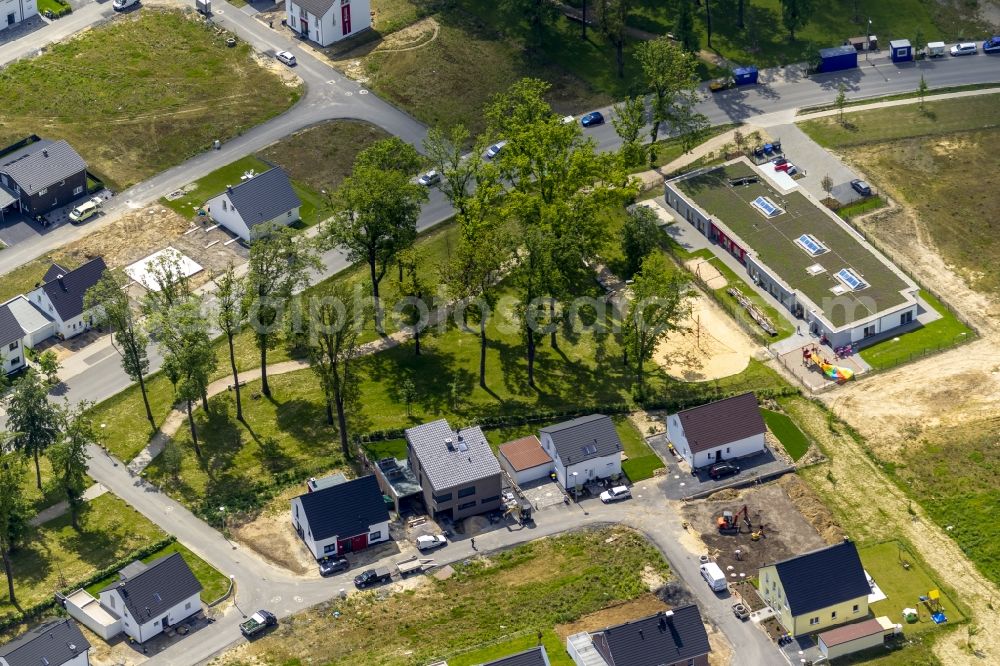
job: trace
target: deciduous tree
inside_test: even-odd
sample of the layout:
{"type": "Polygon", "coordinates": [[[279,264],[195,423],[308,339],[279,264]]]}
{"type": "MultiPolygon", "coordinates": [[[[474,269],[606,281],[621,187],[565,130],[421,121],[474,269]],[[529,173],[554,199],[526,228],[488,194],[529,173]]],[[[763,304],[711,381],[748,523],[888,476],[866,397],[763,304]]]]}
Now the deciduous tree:
{"type": "Polygon", "coordinates": [[[144,308],[147,314],[165,310],[187,297],[190,293],[190,283],[184,269],[182,257],[178,252],[165,251],[146,264],[146,270],[151,288],[148,290],[145,297],[144,308]]]}
{"type": "Polygon", "coordinates": [[[256,239],[251,246],[249,256],[249,269],[245,285],[248,320],[254,330],[255,338],[260,354],[262,393],[266,396],[271,396],[267,372],[267,351],[275,346],[281,329],[283,317],[288,310],[292,295],[309,284],[309,269],[320,267],[312,245],[303,239],[298,239],[291,228],[278,228],[256,239]]]}
{"type": "Polygon", "coordinates": [[[39,459],[46,450],[58,441],[65,423],[64,414],[57,404],[49,401],[47,388],[35,372],[29,371],[14,382],[12,389],[4,400],[7,413],[7,427],[13,435],[10,443],[16,449],[33,458],[36,474],[36,483],[38,490],[42,489],[39,459]]]}
{"type": "Polygon", "coordinates": [[[666,36],[640,44],[637,48],[636,54],[642,68],[648,91],[652,94],[652,125],[650,143],[655,143],[659,135],[661,125],[666,124],[670,129],[687,124],[686,119],[695,113],[692,107],[698,99],[697,88],[699,83],[696,59],[666,36]]]}
{"type": "Polygon", "coordinates": [[[58,381],[58,373],[62,366],[58,359],[58,357],[54,350],[48,349],[40,354],[37,359],[37,362],[40,370],[45,377],[46,381],[49,385],[55,385],[58,381]]]}
{"type": "Polygon", "coordinates": [[[616,62],[617,71],[619,78],[624,78],[624,50],[627,34],[627,23],[633,0],[599,0],[599,14],[601,31],[615,48],[616,62]]]}
{"type": "Polygon", "coordinates": [[[917,93],[919,98],[919,105],[921,112],[925,111],[925,96],[929,89],[925,79],[923,75],[922,75],[917,89],[917,93]]]}
{"type": "Polygon", "coordinates": [[[821,188],[829,195],[831,194],[834,184],[832,177],[827,173],[821,180],[821,188]]]}
{"type": "Polygon", "coordinates": [[[838,83],[838,92],[834,104],[838,111],[838,121],[842,126],[845,124],[844,115],[844,111],[846,104],[846,86],[842,83],[838,83]]]}
{"type": "Polygon", "coordinates": [[[7,579],[9,601],[18,611],[22,610],[17,599],[14,584],[14,573],[10,555],[16,544],[18,534],[23,530],[25,507],[24,487],[23,482],[25,470],[23,456],[0,446],[0,558],[3,562],[5,575],[7,579]]]}
{"type": "Polygon", "coordinates": [[[631,167],[639,166],[643,161],[646,152],[640,142],[640,136],[647,123],[647,115],[645,99],[639,96],[628,98],[613,107],[614,112],[612,122],[617,134],[622,140],[620,154],[626,166],[631,167]]]}
{"type": "Polygon", "coordinates": [[[105,324],[112,330],[114,345],[122,359],[121,363],[124,370],[131,380],[138,383],[143,400],[146,416],[154,432],[157,426],[153,417],[143,376],[150,370],[147,349],[149,339],[143,324],[138,320],[133,310],[119,274],[108,271],[95,286],[88,291],[85,297],[85,307],[92,312],[95,323],[105,324]]]}
{"type": "Polygon", "coordinates": [[[680,0],[678,8],[675,30],[676,39],[680,42],[684,50],[692,54],[698,53],[700,49],[699,39],[695,28],[692,4],[693,0],[680,0]]]}
{"type": "Polygon", "coordinates": [[[452,127],[447,133],[438,128],[431,128],[424,142],[424,147],[428,158],[441,177],[440,189],[461,217],[467,216],[467,202],[472,194],[472,187],[475,183],[477,168],[482,162],[473,156],[466,156],[465,151],[471,135],[464,125],[459,124],[452,127]]]}
{"type": "Polygon", "coordinates": [[[654,211],[649,207],[636,205],[629,210],[621,230],[621,236],[622,248],[625,256],[624,279],[630,279],[639,271],[643,260],[648,254],[658,247],[661,233],[658,226],[659,219],[654,211]]]}
{"type": "Polygon", "coordinates": [[[645,393],[644,363],[650,359],[660,341],[672,330],[682,330],[681,322],[690,314],[690,300],[692,293],[688,288],[687,279],[676,270],[670,267],[662,253],[654,252],[646,256],[632,286],[632,296],[623,330],[625,348],[635,368],[638,392],[641,398],[645,393]]]}
{"type": "Polygon", "coordinates": [[[216,300],[217,306],[216,323],[221,331],[226,335],[233,381],[236,405],[236,418],[242,422],[243,418],[238,368],[236,362],[234,340],[246,322],[246,295],[244,281],[236,276],[234,267],[231,263],[227,269],[217,281],[216,300]]]}
{"type": "Polygon", "coordinates": [[[67,426],[64,435],[60,441],[50,449],[48,454],[53,470],[53,481],[61,496],[67,501],[73,529],[79,530],[79,512],[84,503],[83,494],[87,487],[87,463],[89,456],[87,449],[90,444],[97,442],[96,431],[87,411],[91,405],[86,400],[66,415],[67,426]]]}
{"type": "Polygon", "coordinates": [[[789,32],[790,41],[795,41],[795,31],[801,28],[807,24],[811,16],[814,9],[814,0],[780,0],[781,8],[781,17],[783,25],[789,32]]]}

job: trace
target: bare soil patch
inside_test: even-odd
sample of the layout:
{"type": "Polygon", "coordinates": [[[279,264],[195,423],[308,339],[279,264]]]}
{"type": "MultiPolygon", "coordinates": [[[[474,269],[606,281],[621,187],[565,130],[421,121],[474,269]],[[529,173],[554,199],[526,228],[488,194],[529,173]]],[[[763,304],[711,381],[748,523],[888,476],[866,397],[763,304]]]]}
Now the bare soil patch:
{"type": "Polygon", "coordinates": [[[717,562],[733,583],[741,580],[741,572],[747,578],[755,576],[760,566],[824,546],[826,542],[799,511],[796,504],[785,491],[785,484],[771,483],[739,491],[728,491],[724,496],[732,499],[719,499],[717,493],[708,499],[687,503],[682,513],[690,524],[690,529],[698,533],[708,549],[707,554],[717,562]],[[745,504],[748,508],[749,517],[755,530],[763,523],[765,536],[757,541],[751,541],[751,534],[743,523],[739,533],[734,535],[720,534],[716,527],[716,519],[725,509],[737,513],[745,504]],[[741,550],[741,559],[736,559],[735,550],[741,550]]]}
{"type": "Polygon", "coordinates": [[[706,295],[698,294],[693,301],[691,316],[681,324],[687,329],[683,332],[670,332],[654,353],[653,360],[663,366],[668,374],[686,381],[703,381],[725,377],[737,374],[745,369],[753,357],[760,351],[760,347],[748,336],[713,302],[706,295]]]}
{"type": "Polygon", "coordinates": [[[556,625],[553,629],[563,642],[568,636],[582,632],[592,632],[639,618],[648,616],[663,610],[668,610],[669,606],[654,594],[650,593],[633,600],[609,607],[584,616],[570,623],[556,625]]]}

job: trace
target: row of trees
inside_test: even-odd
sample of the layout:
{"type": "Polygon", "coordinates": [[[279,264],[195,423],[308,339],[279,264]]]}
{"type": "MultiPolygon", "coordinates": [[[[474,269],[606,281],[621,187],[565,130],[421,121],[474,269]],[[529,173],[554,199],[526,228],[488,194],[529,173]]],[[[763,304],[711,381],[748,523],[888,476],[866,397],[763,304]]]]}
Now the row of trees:
{"type": "Polygon", "coordinates": [[[36,486],[40,490],[47,490],[55,499],[67,501],[73,528],[79,530],[79,515],[87,482],[88,446],[98,440],[93,425],[85,413],[89,406],[85,402],[73,408],[49,400],[47,383],[33,370],[29,370],[15,381],[3,401],[7,416],[7,433],[0,433],[0,554],[8,584],[10,602],[19,609],[14,586],[14,575],[10,555],[26,539],[32,510],[24,492],[29,463],[33,462],[36,486]],[[43,487],[40,461],[43,456],[48,458],[52,472],[48,488],[43,487]]]}

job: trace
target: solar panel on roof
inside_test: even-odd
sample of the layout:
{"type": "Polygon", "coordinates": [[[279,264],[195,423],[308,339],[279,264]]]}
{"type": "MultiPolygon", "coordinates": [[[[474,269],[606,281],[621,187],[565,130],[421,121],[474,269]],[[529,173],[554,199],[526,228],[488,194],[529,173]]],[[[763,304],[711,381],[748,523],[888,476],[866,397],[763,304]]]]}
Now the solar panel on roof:
{"type": "Polygon", "coordinates": [[[866,288],[868,285],[850,269],[844,268],[837,272],[837,277],[849,288],[856,291],[866,288]]]}
{"type": "Polygon", "coordinates": [[[750,203],[754,207],[767,217],[774,217],[783,213],[784,211],[765,196],[759,196],[750,203]]]}
{"type": "Polygon", "coordinates": [[[809,234],[803,234],[797,238],[795,242],[813,257],[828,251],[826,247],[809,234]]]}

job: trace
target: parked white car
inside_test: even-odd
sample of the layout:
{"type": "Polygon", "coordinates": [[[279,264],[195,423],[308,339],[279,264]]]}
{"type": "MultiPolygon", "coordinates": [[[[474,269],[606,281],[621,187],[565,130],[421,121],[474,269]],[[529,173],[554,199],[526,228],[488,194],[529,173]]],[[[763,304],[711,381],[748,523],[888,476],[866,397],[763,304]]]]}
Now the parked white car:
{"type": "Polygon", "coordinates": [[[625,486],[617,486],[603,492],[599,496],[602,502],[607,503],[631,498],[631,491],[625,486]]]}
{"type": "Polygon", "coordinates": [[[418,177],[417,182],[421,185],[430,187],[429,186],[439,183],[441,180],[441,175],[435,170],[431,170],[418,177]]]}
{"type": "Polygon", "coordinates": [[[502,140],[488,147],[485,152],[485,156],[490,159],[495,158],[501,151],[507,143],[507,140],[502,140]]]}
{"type": "Polygon", "coordinates": [[[139,0],[114,0],[112,7],[115,11],[122,11],[132,6],[139,4],[139,0]]]}
{"type": "Polygon", "coordinates": [[[416,545],[419,551],[429,551],[447,545],[447,539],[442,533],[437,535],[421,535],[416,538],[416,545]]]}

